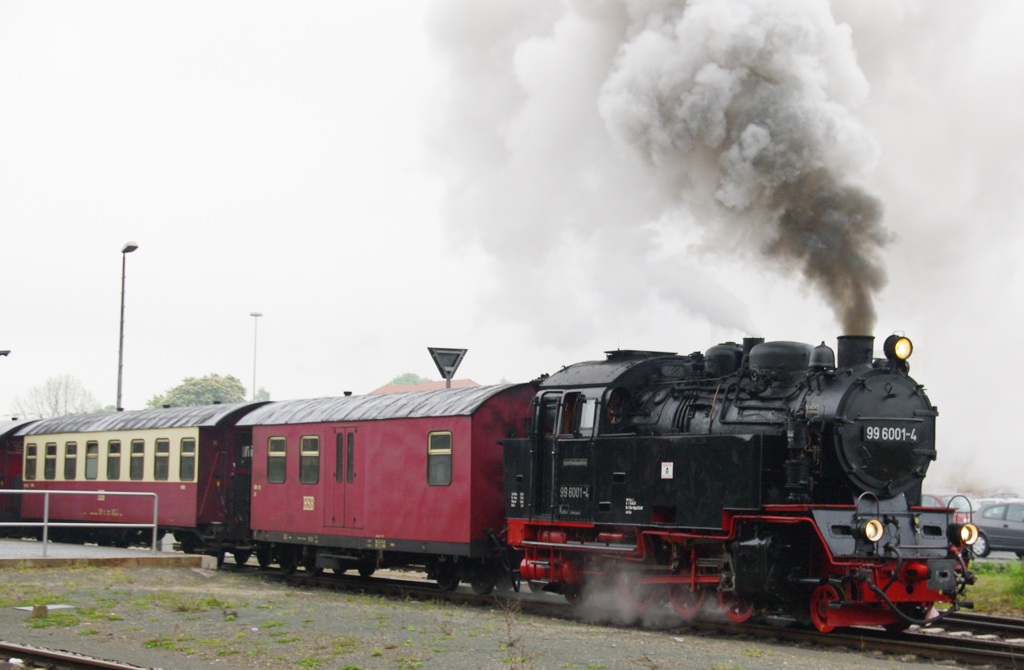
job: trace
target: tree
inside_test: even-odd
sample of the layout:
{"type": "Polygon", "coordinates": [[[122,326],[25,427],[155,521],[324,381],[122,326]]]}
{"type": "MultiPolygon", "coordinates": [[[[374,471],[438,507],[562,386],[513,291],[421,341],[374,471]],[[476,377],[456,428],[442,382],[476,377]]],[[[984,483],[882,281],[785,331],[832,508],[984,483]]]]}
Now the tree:
{"type": "Polygon", "coordinates": [[[261,386],[255,394],[254,401],[270,401],[271,397],[270,392],[265,389],[265,388],[261,386]]]}
{"type": "Polygon", "coordinates": [[[165,394],[154,396],[148,403],[149,407],[157,408],[165,406],[175,407],[205,405],[213,404],[217,402],[224,403],[244,402],[246,398],[246,390],[240,380],[231,375],[223,377],[217,374],[211,374],[201,378],[191,377],[185,378],[181,384],[168,390],[165,394]]]}
{"type": "Polygon", "coordinates": [[[71,375],[62,375],[49,378],[41,385],[30,389],[25,399],[18,397],[12,402],[12,410],[23,418],[48,418],[70,414],[78,414],[98,411],[101,406],[94,396],[88,391],[78,379],[71,375]]]}
{"type": "Polygon", "coordinates": [[[416,385],[422,383],[431,381],[430,379],[422,377],[414,373],[408,372],[403,374],[399,375],[392,379],[389,383],[397,385],[416,385]]]}

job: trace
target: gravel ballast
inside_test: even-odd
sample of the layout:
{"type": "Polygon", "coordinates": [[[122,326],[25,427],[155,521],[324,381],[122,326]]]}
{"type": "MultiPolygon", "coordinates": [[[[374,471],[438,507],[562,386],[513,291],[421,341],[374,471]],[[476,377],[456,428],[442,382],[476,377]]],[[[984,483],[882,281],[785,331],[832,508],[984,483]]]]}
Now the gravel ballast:
{"type": "Polygon", "coordinates": [[[490,607],[456,605],[440,601],[411,600],[291,586],[253,574],[186,568],[84,568],[74,569],[0,569],[0,640],[77,652],[147,667],[183,670],[212,668],[399,669],[434,668],[477,670],[481,668],[592,670],[607,668],[701,668],[721,670],[856,668],[864,670],[918,668],[928,665],[879,655],[844,653],[734,638],[701,636],[689,629],[645,630],[552,620],[526,614],[496,602],[490,607]],[[46,616],[32,616],[31,605],[48,605],[46,616]]]}

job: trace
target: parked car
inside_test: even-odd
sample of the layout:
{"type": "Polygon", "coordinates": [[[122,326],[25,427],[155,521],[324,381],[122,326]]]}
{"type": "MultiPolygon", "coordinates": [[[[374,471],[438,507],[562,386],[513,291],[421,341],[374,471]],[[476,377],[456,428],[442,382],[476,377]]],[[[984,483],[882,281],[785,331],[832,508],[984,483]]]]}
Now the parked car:
{"type": "Polygon", "coordinates": [[[978,502],[965,494],[954,493],[942,494],[926,493],[921,496],[921,506],[930,507],[948,508],[953,510],[953,522],[958,523],[964,523],[972,521],[972,516],[978,512],[980,506],[978,502]]]}
{"type": "Polygon", "coordinates": [[[1017,500],[984,505],[974,516],[974,524],[979,528],[979,538],[973,546],[974,554],[979,557],[987,556],[991,551],[1010,551],[1016,553],[1018,557],[1024,558],[1024,500],[1017,500]]]}

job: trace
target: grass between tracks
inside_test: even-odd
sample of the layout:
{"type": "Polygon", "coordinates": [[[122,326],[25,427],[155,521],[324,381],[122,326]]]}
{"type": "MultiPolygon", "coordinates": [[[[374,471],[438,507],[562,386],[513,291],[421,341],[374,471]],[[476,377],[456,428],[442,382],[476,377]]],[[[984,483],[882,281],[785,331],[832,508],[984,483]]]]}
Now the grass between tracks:
{"type": "Polygon", "coordinates": [[[971,568],[978,578],[976,584],[967,589],[967,599],[975,603],[974,611],[979,613],[1018,616],[1024,616],[1024,561],[1014,561],[1012,562],[975,562],[971,568]]]}

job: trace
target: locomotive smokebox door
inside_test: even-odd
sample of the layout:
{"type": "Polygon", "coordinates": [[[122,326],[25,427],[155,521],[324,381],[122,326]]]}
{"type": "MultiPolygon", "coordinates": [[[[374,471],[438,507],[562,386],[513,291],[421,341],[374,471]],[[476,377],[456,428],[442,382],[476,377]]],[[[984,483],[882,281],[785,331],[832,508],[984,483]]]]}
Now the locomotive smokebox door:
{"type": "Polygon", "coordinates": [[[836,420],[836,449],[838,460],[849,479],[862,490],[885,498],[907,492],[913,495],[935,457],[935,426],[937,411],[913,380],[900,375],[888,374],[883,370],[871,370],[847,390],[838,410],[842,421],[836,420]]]}

